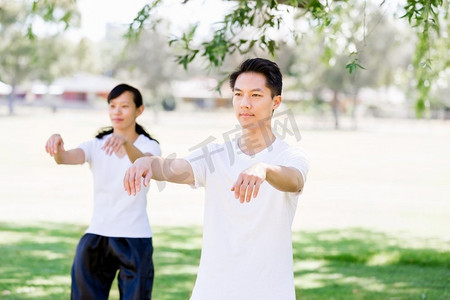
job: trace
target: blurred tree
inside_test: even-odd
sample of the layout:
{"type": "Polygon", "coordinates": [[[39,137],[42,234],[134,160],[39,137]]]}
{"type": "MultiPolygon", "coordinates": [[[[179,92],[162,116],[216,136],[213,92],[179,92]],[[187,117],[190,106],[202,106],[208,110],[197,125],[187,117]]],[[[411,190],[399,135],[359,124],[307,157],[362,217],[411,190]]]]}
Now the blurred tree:
{"type": "MultiPolygon", "coordinates": [[[[139,86],[143,88],[150,93],[150,97],[145,97],[147,105],[160,105],[162,100],[173,96],[169,85],[170,81],[182,78],[186,71],[174,61],[165,36],[162,32],[165,32],[163,24],[159,24],[159,30],[147,30],[143,31],[139,40],[131,44],[125,45],[124,41],[120,44],[109,44],[109,49],[116,48],[111,60],[110,71],[115,78],[125,78],[129,81],[135,82],[139,86]]],[[[105,41],[105,45],[109,42],[105,41]]]]}
{"type": "Polygon", "coordinates": [[[299,37],[295,42],[295,58],[291,65],[289,73],[299,79],[297,85],[304,90],[311,90],[315,93],[313,99],[319,99],[321,90],[328,89],[332,95],[329,100],[334,118],[335,128],[339,128],[339,112],[345,109],[350,112],[354,122],[354,126],[357,127],[356,111],[359,103],[358,96],[360,89],[364,87],[377,88],[382,86],[387,87],[394,83],[394,78],[398,72],[405,72],[411,61],[412,54],[411,43],[413,36],[412,31],[393,22],[392,16],[382,12],[374,5],[366,4],[364,19],[352,17],[359,14],[364,5],[361,1],[360,5],[351,5],[343,2],[336,6],[334,14],[340,16],[330,20],[329,26],[317,32],[311,29],[311,25],[299,20],[303,25],[298,24],[297,27],[303,27],[299,37]],[[364,68],[368,71],[362,71],[360,67],[352,69],[352,74],[348,77],[348,52],[357,57],[355,61],[364,61],[364,68]],[[339,95],[345,95],[349,103],[342,103],[339,95]],[[366,23],[365,27],[367,32],[362,32],[362,22],[366,23]]]}
{"type": "MultiPolygon", "coordinates": [[[[283,19],[286,15],[297,14],[297,17],[315,23],[318,30],[329,27],[333,19],[340,18],[337,8],[343,3],[353,4],[347,0],[272,0],[268,1],[260,0],[249,1],[227,0],[234,2],[235,6],[224,18],[214,32],[210,39],[199,44],[195,43],[196,25],[179,37],[171,38],[170,45],[177,45],[181,52],[176,55],[176,61],[185,68],[199,56],[204,57],[209,63],[209,67],[220,67],[228,55],[235,53],[246,54],[254,48],[260,48],[273,56],[279,48],[280,41],[273,33],[282,27],[283,19]]],[[[449,63],[435,63],[435,60],[449,61],[448,54],[443,57],[436,55],[435,48],[440,38],[448,39],[448,27],[440,24],[448,22],[449,8],[448,0],[406,0],[399,18],[404,19],[416,29],[418,39],[414,63],[418,94],[416,105],[418,116],[422,116],[427,107],[428,97],[435,74],[443,71],[436,68],[449,63]],[[440,33],[446,31],[444,35],[440,33]]],[[[127,36],[129,40],[137,40],[147,24],[153,27],[159,20],[152,15],[154,9],[162,4],[165,0],[148,0],[147,4],[138,12],[136,17],[130,24],[127,36]]],[[[362,61],[357,52],[352,53],[346,67],[351,74],[361,68],[367,61],[362,61]]],[[[34,0],[32,10],[33,14],[40,11],[50,11],[56,1],[46,0],[34,0]]],[[[360,26],[365,36],[365,7],[359,14],[351,17],[363,19],[360,26]]],[[[363,0],[364,6],[368,3],[378,3],[379,7],[390,5],[389,1],[383,0],[363,0]]],[[[327,37],[331,37],[338,32],[334,29],[330,31],[327,37]]],[[[30,24],[28,32],[31,36],[34,28],[30,24]]],[[[70,14],[66,14],[62,20],[70,20],[70,14]]],[[[186,4],[192,0],[179,0],[186,4]]],[[[400,10],[394,9],[394,14],[400,10]]],[[[330,48],[330,54],[335,50],[330,48]]]]}
{"type": "MultiPolygon", "coordinates": [[[[179,37],[174,38],[169,42],[173,44],[177,43],[182,45],[183,52],[177,56],[177,61],[186,68],[199,55],[205,57],[212,67],[218,67],[222,65],[227,55],[237,52],[241,54],[245,54],[255,47],[259,47],[274,56],[279,47],[279,41],[270,34],[271,29],[281,29],[284,15],[299,12],[297,17],[316,23],[318,29],[331,28],[326,38],[331,38],[341,30],[336,27],[330,27],[335,19],[345,20],[339,12],[342,5],[358,5],[345,0],[328,1],[312,0],[287,0],[271,1],[255,0],[253,1],[236,1],[236,6],[229,14],[225,15],[220,27],[215,30],[212,38],[198,45],[194,44],[195,28],[179,37]],[[245,34],[251,29],[251,34],[245,34]]],[[[429,94],[433,80],[442,70],[437,68],[448,63],[435,63],[439,60],[449,61],[448,54],[442,57],[435,55],[441,31],[445,31],[443,38],[448,40],[448,32],[446,24],[448,20],[449,4],[447,0],[407,0],[403,8],[402,18],[407,20],[411,26],[416,29],[418,39],[414,61],[416,84],[418,95],[416,105],[417,116],[421,117],[429,106],[429,94]]],[[[164,0],[153,0],[142,9],[130,25],[128,37],[138,37],[146,21],[151,20],[151,10],[159,5],[164,0]]],[[[355,33],[362,30],[366,35],[366,4],[377,3],[380,8],[387,4],[385,0],[375,1],[363,0],[364,5],[359,14],[350,16],[361,21],[355,33]]],[[[352,51],[348,62],[345,66],[351,74],[362,68],[366,61],[362,63],[358,52],[352,51]]],[[[334,49],[330,48],[328,53],[333,53],[334,49]]],[[[185,0],[185,4],[191,0],[185,0]]],[[[399,10],[394,10],[395,14],[399,10]]]]}
{"type": "Polygon", "coordinates": [[[69,48],[67,43],[57,36],[61,25],[67,28],[69,20],[76,21],[76,7],[73,1],[47,1],[45,6],[39,7],[33,1],[33,8],[29,8],[29,2],[25,1],[0,1],[0,33],[2,37],[0,41],[0,79],[8,83],[13,87],[8,101],[10,114],[14,113],[14,96],[17,85],[27,80],[38,79],[51,82],[56,75],[63,73],[67,68],[67,63],[59,59],[64,55],[67,55],[69,48]],[[39,37],[32,32],[32,25],[39,20],[50,23],[48,27],[42,26],[49,31],[40,33],[46,37],[39,37]],[[28,38],[24,37],[26,34],[28,38]]]}
{"type": "Polygon", "coordinates": [[[82,38],[71,50],[67,55],[73,59],[67,61],[71,64],[71,69],[85,72],[90,73],[96,74],[104,72],[105,66],[105,61],[104,56],[99,45],[93,42],[87,38],[82,38]]]}

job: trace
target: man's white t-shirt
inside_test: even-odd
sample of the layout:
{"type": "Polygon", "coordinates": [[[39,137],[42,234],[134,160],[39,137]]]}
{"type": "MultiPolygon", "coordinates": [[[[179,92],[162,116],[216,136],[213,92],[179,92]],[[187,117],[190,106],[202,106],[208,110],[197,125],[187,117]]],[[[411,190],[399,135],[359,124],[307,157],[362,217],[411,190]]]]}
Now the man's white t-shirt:
{"type": "MultiPolygon", "coordinates": [[[[123,186],[123,178],[126,171],[132,164],[126,154],[122,157],[118,157],[116,154],[108,155],[101,149],[106,141],[112,134],[109,134],[100,139],[95,138],[77,146],[85,152],[85,159],[89,164],[93,175],[94,199],[94,209],[92,218],[89,226],[86,232],[109,237],[124,237],[139,238],[152,237],[152,232],[149,224],[146,207],[147,203],[146,195],[148,191],[148,186],[141,189],[141,191],[134,196],[129,196],[123,186]]],[[[143,135],[139,135],[133,145],[143,153],[150,153],[156,156],[161,154],[160,145],[155,141],[150,139],[143,135]]]]}
{"type": "Polygon", "coordinates": [[[192,166],[196,187],[205,187],[205,201],[202,251],[197,279],[190,300],[295,300],[295,290],[293,274],[293,263],[291,229],[299,194],[278,191],[265,181],[261,186],[257,197],[251,199],[250,203],[240,203],[231,190],[240,173],[254,164],[259,162],[296,168],[301,172],[305,181],[309,166],[305,153],[300,149],[289,145],[278,138],[269,147],[253,156],[246,155],[239,148],[236,140],[222,144],[211,143],[186,157],[192,166]]]}

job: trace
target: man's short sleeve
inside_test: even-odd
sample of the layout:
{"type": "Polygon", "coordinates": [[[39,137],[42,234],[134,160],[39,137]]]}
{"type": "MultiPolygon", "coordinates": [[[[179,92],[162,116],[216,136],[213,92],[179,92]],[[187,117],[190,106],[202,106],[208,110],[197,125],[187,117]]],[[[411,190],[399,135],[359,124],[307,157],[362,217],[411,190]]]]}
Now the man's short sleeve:
{"type": "Polygon", "coordinates": [[[287,167],[293,167],[299,170],[302,175],[304,183],[305,181],[306,183],[307,175],[307,174],[309,170],[309,165],[310,167],[308,156],[306,152],[302,149],[301,148],[291,147],[287,152],[283,154],[283,165],[287,167]]]}
{"type": "Polygon", "coordinates": [[[206,181],[206,176],[207,166],[206,159],[204,159],[205,153],[201,150],[203,149],[198,149],[190,154],[184,158],[191,166],[193,171],[194,179],[194,184],[192,187],[196,188],[205,186],[206,181]]]}
{"type": "Polygon", "coordinates": [[[146,142],[144,142],[137,144],[136,147],[143,153],[149,153],[155,156],[161,156],[161,149],[159,144],[154,140],[149,139],[146,137],[142,140],[146,142]]]}

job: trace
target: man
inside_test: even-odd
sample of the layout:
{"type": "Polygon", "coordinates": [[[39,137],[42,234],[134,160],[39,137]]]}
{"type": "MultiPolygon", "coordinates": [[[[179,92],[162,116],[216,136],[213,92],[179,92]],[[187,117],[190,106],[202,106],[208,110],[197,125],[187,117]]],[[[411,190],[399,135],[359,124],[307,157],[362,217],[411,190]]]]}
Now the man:
{"type": "Polygon", "coordinates": [[[272,114],[281,104],[282,76],[280,70],[274,62],[260,58],[245,60],[238,69],[230,75],[230,83],[233,93],[233,105],[236,117],[241,125],[240,136],[223,144],[210,143],[205,148],[194,152],[187,157],[169,160],[161,157],[149,157],[138,159],[127,171],[124,177],[124,186],[128,193],[133,195],[141,189],[141,177],[144,177],[144,185],[148,185],[150,178],[205,188],[205,206],[202,253],[197,278],[190,300],[288,300],[295,299],[291,229],[299,194],[303,189],[309,166],[303,151],[289,145],[275,136],[271,127],[272,114]]]}

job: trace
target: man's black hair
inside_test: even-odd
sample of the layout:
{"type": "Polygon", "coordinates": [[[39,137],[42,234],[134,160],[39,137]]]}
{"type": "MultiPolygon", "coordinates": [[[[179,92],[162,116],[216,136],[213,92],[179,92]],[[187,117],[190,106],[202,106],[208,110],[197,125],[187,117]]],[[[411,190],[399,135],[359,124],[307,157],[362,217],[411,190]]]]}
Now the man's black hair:
{"type": "Polygon", "coordinates": [[[237,77],[243,73],[250,72],[259,73],[265,76],[266,80],[266,86],[271,90],[271,94],[272,98],[276,96],[281,95],[282,89],[282,75],[280,70],[278,66],[275,62],[265,59],[261,58],[255,58],[251,59],[248,59],[243,62],[235,72],[230,75],[230,86],[233,91],[237,77]]]}

